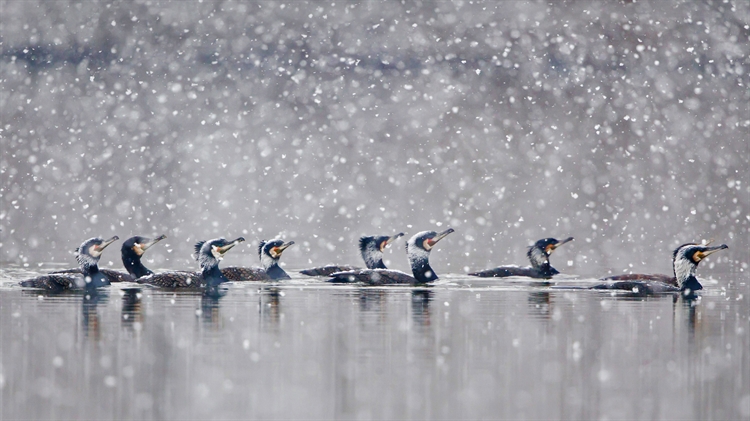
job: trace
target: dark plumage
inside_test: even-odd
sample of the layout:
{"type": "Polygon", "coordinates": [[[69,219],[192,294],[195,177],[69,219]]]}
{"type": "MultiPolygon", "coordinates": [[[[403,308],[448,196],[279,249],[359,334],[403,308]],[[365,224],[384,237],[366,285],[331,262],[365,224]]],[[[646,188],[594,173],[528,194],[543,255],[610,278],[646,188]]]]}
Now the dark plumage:
{"type": "Polygon", "coordinates": [[[469,273],[470,276],[487,277],[508,277],[513,276],[537,278],[538,279],[548,279],[559,273],[556,269],[551,266],[549,261],[549,257],[554,250],[564,244],[573,240],[573,236],[561,241],[554,238],[547,238],[539,240],[533,245],[529,247],[527,254],[532,266],[528,267],[503,266],[487,270],[469,273]]]}
{"type": "Polygon", "coordinates": [[[80,273],[65,273],[44,275],[27,280],[21,281],[20,285],[24,287],[37,288],[53,291],[59,291],[73,289],[96,288],[109,285],[110,283],[106,276],[98,269],[98,262],[102,253],[107,246],[120,238],[115,236],[106,241],[98,237],[92,238],[87,240],[76,249],[76,257],[80,266],[80,273]]]}
{"type": "Polygon", "coordinates": [[[287,273],[278,265],[279,261],[284,250],[294,244],[293,240],[285,243],[280,238],[268,241],[263,240],[259,243],[258,252],[262,267],[228,267],[221,270],[222,273],[228,280],[236,282],[245,281],[271,281],[276,280],[291,279],[287,273]]]}
{"type": "Polygon", "coordinates": [[[369,269],[343,272],[332,274],[328,282],[344,283],[357,282],[372,285],[407,284],[411,285],[422,284],[434,281],[439,278],[429,264],[429,258],[430,252],[436,243],[449,234],[455,231],[451,228],[439,234],[433,231],[424,231],[416,234],[408,240],[406,247],[407,255],[412,269],[413,277],[400,271],[385,269],[369,269]]]}
{"type": "Polygon", "coordinates": [[[136,282],[172,289],[205,289],[212,288],[228,280],[221,272],[218,267],[219,261],[223,258],[224,254],[236,245],[245,240],[241,237],[231,241],[221,238],[196,243],[194,247],[196,260],[200,263],[201,272],[173,271],[150,275],[139,278],[136,282]]]}
{"type": "Polygon", "coordinates": [[[624,290],[644,294],[672,292],[680,292],[689,295],[703,288],[695,276],[695,272],[700,261],[712,253],[729,248],[726,244],[714,247],[692,243],[688,243],[680,246],[674,250],[672,259],[674,276],[663,275],[631,274],[611,276],[601,279],[610,282],[593,286],[592,289],[609,290],[624,290]]]}
{"type": "MultiPolygon", "coordinates": [[[[359,247],[361,255],[368,269],[387,269],[383,261],[383,252],[386,246],[405,234],[399,233],[393,236],[364,236],[359,239],[359,247]]],[[[310,276],[331,276],[333,273],[356,270],[360,270],[360,268],[354,266],[336,265],[329,265],[327,266],[301,270],[300,273],[310,276]]]]}
{"type": "MultiPolygon", "coordinates": [[[[153,274],[153,272],[142,264],[141,259],[143,253],[153,245],[166,238],[164,234],[153,240],[135,235],[124,242],[121,248],[121,255],[123,264],[127,271],[127,273],[120,271],[109,269],[99,269],[100,272],[107,278],[109,282],[133,282],[140,277],[153,274]]],[[[52,272],[52,274],[61,274],[82,273],[80,268],[75,268],[52,272]]]]}

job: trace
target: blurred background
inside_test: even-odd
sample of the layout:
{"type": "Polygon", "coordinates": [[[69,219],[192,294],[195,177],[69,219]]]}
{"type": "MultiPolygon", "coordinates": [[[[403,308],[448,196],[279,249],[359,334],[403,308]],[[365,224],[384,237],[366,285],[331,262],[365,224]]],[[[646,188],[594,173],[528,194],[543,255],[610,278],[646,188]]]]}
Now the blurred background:
{"type": "MultiPolygon", "coordinates": [[[[590,275],[631,270],[671,271],[671,250],[681,243],[713,238],[730,246],[730,253],[710,258],[719,271],[747,271],[750,216],[750,62],[750,3],[717,1],[564,1],[317,2],[3,1],[0,5],[0,202],[0,262],[35,265],[40,262],[74,263],[72,250],[90,236],[168,235],[168,244],[149,250],[150,266],[167,268],[196,267],[190,256],[192,243],[205,238],[246,236],[248,244],[227,255],[226,264],[257,264],[257,240],[279,236],[297,242],[282,259],[292,269],[328,263],[361,263],[355,244],[359,236],[456,228],[433,252],[433,265],[439,273],[457,273],[509,263],[526,264],[525,248],[541,237],[576,237],[551,260],[564,273],[590,275]]],[[[408,269],[401,240],[386,254],[392,268],[408,269]]],[[[119,267],[119,243],[101,261],[119,267]]]]}

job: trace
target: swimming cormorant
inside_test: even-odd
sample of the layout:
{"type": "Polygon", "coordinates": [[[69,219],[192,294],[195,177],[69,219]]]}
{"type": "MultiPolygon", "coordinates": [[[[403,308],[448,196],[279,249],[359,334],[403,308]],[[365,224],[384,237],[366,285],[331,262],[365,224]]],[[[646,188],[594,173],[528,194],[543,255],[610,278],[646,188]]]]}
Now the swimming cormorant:
{"type": "MultiPolygon", "coordinates": [[[[393,236],[364,236],[359,239],[359,247],[361,255],[366,265],[367,269],[388,269],[383,262],[383,252],[386,247],[400,237],[405,233],[399,233],[393,236]]],[[[326,266],[302,270],[299,273],[310,276],[329,276],[334,273],[355,270],[360,270],[361,268],[353,266],[337,265],[328,265],[326,266]]]]}
{"type": "Polygon", "coordinates": [[[80,273],[71,273],[49,274],[23,281],[19,284],[24,287],[39,288],[51,291],[59,291],[71,289],[96,288],[109,285],[110,283],[106,276],[98,269],[98,262],[102,253],[107,246],[120,238],[115,236],[107,240],[97,237],[89,239],[82,243],[76,250],[76,258],[80,266],[80,273]]]}
{"type": "Polygon", "coordinates": [[[528,267],[504,266],[486,270],[470,273],[467,275],[482,277],[506,277],[515,276],[548,279],[559,273],[555,268],[551,267],[549,260],[550,254],[557,248],[564,244],[573,240],[573,236],[560,241],[554,238],[547,238],[539,240],[533,245],[529,247],[527,254],[532,266],[528,267]]]}
{"type": "Polygon", "coordinates": [[[729,248],[726,244],[715,246],[710,246],[693,243],[687,243],[676,248],[673,253],[673,270],[674,276],[663,275],[659,274],[654,275],[642,274],[629,274],[612,276],[601,279],[610,282],[593,286],[592,289],[611,290],[625,290],[642,294],[673,292],[681,292],[688,296],[703,288],[695,275],[698,264],[706,257],[718,251],[729,248]]]}
{"type": "Polygon", "coordinates": [[[439,234],[433,231],[424,231],[416,234],[407,241],[406,250],[412,271],[413,277],[401,271],[386,269],[369,269],[341,272],[332,274],[328,282],[343,283],[358,282],[371,285],[406,284],[415,285],[435,281],[439,278],[429,264],[429,258],[430,252],[436,243],[455,230],[449,228],[439,234]]]}
{"type": "Polygon", "coordinates": [[[147,276],[137,279],[137,283],[149,284],[165,288],[184,289],[205,289],[214,287],[229,280],[221,273],[218,267],[220,261],[226,252],[241,242],[245,241],[243,236],[231,241],[221,238],[196,243],[194,247],[196,260],[200,263],[201,272],[174,271],[161,273],[147,276]]]}
{"type": "Polygon", "coordinates": [[[231,281],[270,281],[275,280],[292,279],[278,264],[284,250],[294,244],[294,241],[285,242],[279,239],[275,239],[268,241],[263,240],[259,243],[258,252],[262,267],[228,267],[221,270],[222,274],[231,281]]]}
{"type": "MultiPolygon", "coordinates": [[[[107,278],[109,282],[133,282],[138,278],[153,274],[153,272],[142,264],[141,258],[145,251],[158,242],[166,238],[164,234],[155,239],[150,239],[138,236],[131,237],[122,244],[121,253],[123,264],[128,273],[111,269],[99,269],[100,272],[107,278]]],[[[69,273],[82,273],[80,268],[76,268],[51,272],[52,274],[69,273]]]]}

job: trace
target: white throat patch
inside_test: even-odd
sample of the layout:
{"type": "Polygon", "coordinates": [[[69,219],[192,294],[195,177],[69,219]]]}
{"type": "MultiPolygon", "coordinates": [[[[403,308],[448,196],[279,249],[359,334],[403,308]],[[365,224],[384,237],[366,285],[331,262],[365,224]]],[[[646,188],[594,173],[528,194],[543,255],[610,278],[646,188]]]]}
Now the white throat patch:
{"type": "Polygon", "coordinates": [[[269,255],[266,253],[261,253],[260,259],[261,263],[261,266],[266,270],[278,262],[279,258],[274,258],[269,255]]]}
{"type": "Polygon", "coordinates": [[[674,271],[677,283],[679,287],[682,287],[682,283],[691,276],[694,276],[696,267],[697,265],[687,259],[687,258],[682,252],[678,252],[677,257],[674,262],[674,271]]]}
{"type": "Polygon", "coordinates": [[[528,256],[533,267],[540,267],[549,261],[546,253],[542,250],[537,247],[531,247],[530,251],[528,256]]]}

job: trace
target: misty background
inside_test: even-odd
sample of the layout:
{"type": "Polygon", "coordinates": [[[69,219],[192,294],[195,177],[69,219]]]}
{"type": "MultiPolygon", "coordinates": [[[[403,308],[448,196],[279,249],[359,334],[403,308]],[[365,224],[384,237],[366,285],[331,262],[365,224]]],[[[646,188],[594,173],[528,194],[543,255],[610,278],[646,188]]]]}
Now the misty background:
{"type": "MultiPolygon", "coordinates": [[[[53,1],[0,1],[0,244],[0,262],[15,263],[57,262],[74,265],[72,250],[90,236],[168,235],[167,242],[147,252],[150,267],[195,268],[190,255],[195,240],[243,235],[249,244],[229,252],[224,264],[257,264],[256,241],[277,236],[297,242],[281,259],[292,270],[329,263],[361,263],[355,243],[360,236],[453,227],[457,231],[437,245],[431,260],[438,273],[457,273],[509,263],[526,264],[525,247],[542,237],[577,238],[553,255],[552,264],[566,274],[601,275],[603,270],[671,270],[670,253],[678,244],[712,238],[731,247],[728,253],[710,258],[717,271],[747,270],[750,217],[750,62],[750,3],[714,1],[417,2],[53,1]]],[[[408,269],[401,239],[385,254],[392,268],[408,269]]],[[[120,267],[118,242],[103,255],[102,265],[120,267]]]]}

